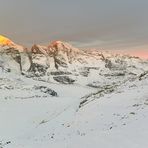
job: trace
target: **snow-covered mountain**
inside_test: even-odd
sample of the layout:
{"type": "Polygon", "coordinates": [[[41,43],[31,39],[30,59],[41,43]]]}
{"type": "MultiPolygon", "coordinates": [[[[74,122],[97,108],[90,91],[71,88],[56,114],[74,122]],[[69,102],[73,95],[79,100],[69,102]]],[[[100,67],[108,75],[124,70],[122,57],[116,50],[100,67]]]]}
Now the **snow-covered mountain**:
{"type": "Polygon", "coordinates": [[[14,42],[7,38],[3,36],[0,36],[0,68],[1,66],[2,70],[7,71],[12,71],[18,73],[23,71],[27,71],[25,70],[29,69],[30,65],[29,59],[27,51],[27,49],[22,46],[19,45],[14,43],[14,42]]]}
{"type": "MultiPolygon", "coordinates": [[[[1,35],[0,39],[1,67],[8,71],[15,71],[23,73],[28,77],[32,77],[36,78],[38,77],[41,79],[47,79],[52,82],[65,83],[77,83],[87,85],[92,85],[93,81],[99,81],[99,79],[103,80],[102,78],[106,77],[109,81],[111,77],[118,77],[118,79],[122,79],[132,77],[137,75],[147,70],[147,61],[139,58],[123,55],[117,55],[97,50],[80,50],[65,42],[60,41],[56,41],[52,42],[47,46],[33,45],[31,49],[28,49],[24,47],[14,43],[14,42],[2,36],[1,35]]],[[[105,81],[106,83],[106,78],[105,81]]]]}
{"type": "Polygon", "coordinates": [[[100,147],[105,148],[148,148],[147,142],[148,130],[147,126],[148,118],[148,61],[139,58],[126,55],[113,54],[109,52],[101,51],[93,49],[87,50],[83,50],[76,48],[69,44],[61,41],[57,41],[51,42],[48,46],[34,45],[29,49],[15,43],[4,36],[0,36],[0,115],[1,119],[0,126],[0,148],[60,148],[96,148],[100,147]]]}

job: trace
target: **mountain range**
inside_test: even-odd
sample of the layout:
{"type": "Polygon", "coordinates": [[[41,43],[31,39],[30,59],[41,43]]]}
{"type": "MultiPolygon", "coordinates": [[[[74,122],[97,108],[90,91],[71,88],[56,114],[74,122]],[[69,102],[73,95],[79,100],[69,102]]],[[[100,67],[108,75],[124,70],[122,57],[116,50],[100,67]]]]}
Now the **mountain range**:
{"type": "Polygon", "coordinates": [[[143,60],[137,57],[134,57],[127,55],[114,54],[93,49],[82,50],[74,47],[66,42],[58,41],[51,42],[48,46],[34,45],[29,49],[15,43],[9,39],[4,37],[5,36],[0,36],[0,57],[1,55],[0,67],[5,71],[12,71],[16,73],[20,73],[25,75],[28,77],[50,77],[53,81],[57,81],[63,83],[72,83],[79,79],[87,79],[92,77],[92,74],[96,74],[95,76],[99,77],[104,76],[109,77],[113,75],[121,77],[131,77],[146,71],[146,69],[143,65],[147,64],[147,60],[143,60]]]}

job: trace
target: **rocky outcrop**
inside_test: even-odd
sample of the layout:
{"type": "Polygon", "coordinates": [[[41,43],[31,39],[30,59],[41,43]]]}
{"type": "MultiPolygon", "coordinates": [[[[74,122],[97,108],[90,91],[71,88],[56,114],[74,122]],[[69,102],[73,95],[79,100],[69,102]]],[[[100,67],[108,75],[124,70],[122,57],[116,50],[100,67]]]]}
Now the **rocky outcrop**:
{"type": "Polygon", "coordinates": [[[47,94],[51,95],[52,96],[58,96],[57,92],[56,92],[53,90],[45,86],[35,86],[35,90],[39,90],[44,93],[47,94]]]}
{"type": "Polygon", "coordinates": [[[139,79],[140,81],[144,79],[148,78],[148,71],[143,72],[141,75],[140,73],[139,79]]]}
{"type": "Polygon", "coordinates": [[[72,84],[76,81],[75,80],[67,76],[57,76],[52,78],[54,79],[54,80],[60,83],[65,84],[72,84]]]}
{"type": "Polygon", "coordinates": [[[10,69],[10,71],[14,71],[19,72],[27,71],[30,67],[30,63],[28,55],[25,48],[21,47],[17,46],[19,47],[15,46],[0,46],[0,51],[1,63],[1,67],[3,67],[3,69],[10,69]],[[22,48],[23,51],[21,51],[20,52],[20,48],[22,48]]]}

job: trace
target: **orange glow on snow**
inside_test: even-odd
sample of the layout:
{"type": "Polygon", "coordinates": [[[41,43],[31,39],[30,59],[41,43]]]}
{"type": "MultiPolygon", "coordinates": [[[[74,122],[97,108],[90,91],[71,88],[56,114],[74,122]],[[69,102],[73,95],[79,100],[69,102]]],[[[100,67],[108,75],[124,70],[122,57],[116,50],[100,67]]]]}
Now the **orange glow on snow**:
{"type": "Polygon", "coordinates": [[[12,41],[5,37],[1,35],[0,36],[0,45],[12,45],[14,43],[12,41]]]}

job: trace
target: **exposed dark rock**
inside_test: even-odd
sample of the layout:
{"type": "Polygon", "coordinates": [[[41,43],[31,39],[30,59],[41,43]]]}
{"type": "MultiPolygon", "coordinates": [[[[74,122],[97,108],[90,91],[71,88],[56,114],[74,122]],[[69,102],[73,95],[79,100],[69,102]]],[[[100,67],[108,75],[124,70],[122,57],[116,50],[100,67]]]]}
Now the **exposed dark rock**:
{"type": "Polygon", "coordinates": [[[139,76],[139,80],[141,80],[148,77],[148,71],[146,71],[139,76]]]}
{"type": "Polygon", "coordinates": [[[105,67],[107,68],[112,69],[112,62],[110,60],[106,59],[105,60],[105,64],[106,62],[105,67]]]}
{"type": "Polygon", "coordinates": [[[70,75],[72,73],[68,72],[60,71],[56,71],[54,72],[50,72],[51,75],[70,75]]]}
{"type": "Polygon", "coordinates": [[[125,73],[127,72],[115,72],[113,73],[108,73],[103,75],[106,77],[111,77],[109,76],[113,77],[120,76],[125,76],[125,73]]]}
{"type": "Polygon", "coordinates": [[[7,55],[11,55],[11,56],[20,66],[20,71],[22,71],[21,58],[20,52],[16,49],[12,47],[8,48],[5,50],[5,52],[7,55]]]}
{"type": "Polygon", "coordinates": [[[84,106],[90,102],[96,99],[98,99],[106,94],[109,94],[113,92],[117,89],[118,85],[114,84],[116,85],[106,85],[99,89],[100,90],[94,93],[92,93],[81,98],[81,103],[80,101],[79,108],[80,108],[84,106]]]}
{"type": "Polygon", "coordinates": [[[85,77],[88,77],[89,71],[90,70],[86,69],[84,70],[83,70],[79,72],[80,74],[81,75],[85,77]]]}
{"type": "Polygon", "coordinates": [[[45,66],[35,63],[32,63],[30,70],[30,72],[33,72],[34,76],[40,77],[38,76],[44,76],[45,75],[48,68],[49,67],[45,66]]]}
{"type": "Polygon", "coordinates": [[[48,94],[52,96],[58,96],[57,92],[56,92],[53,90],[45,86],[35,86],[35,89],[38,90],[39,90],[44,93],[48,94]]]}
{"type": "Polygon", "coordinates": [[[4,142],[0,141],[0,148],[3,148],[7,145],[11,143],[11,141],[4,142]]]}
{"type": "Polygon", "coordinates": [[[67,68],[68,67],[66,63],[63,59],[58,59],[58,57],[56,57],[54,58],[55,62],[55,67],[58,69],[59,66],[67,68]]]}
{"type": "Polygon", "coordinates": [[[60,83],[65,84],[72,84],[76,81],[72,79],[67,76],[56,76],[58,77],[53,77],[54,80],[60,83]]]}

